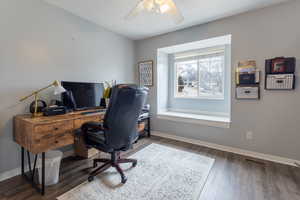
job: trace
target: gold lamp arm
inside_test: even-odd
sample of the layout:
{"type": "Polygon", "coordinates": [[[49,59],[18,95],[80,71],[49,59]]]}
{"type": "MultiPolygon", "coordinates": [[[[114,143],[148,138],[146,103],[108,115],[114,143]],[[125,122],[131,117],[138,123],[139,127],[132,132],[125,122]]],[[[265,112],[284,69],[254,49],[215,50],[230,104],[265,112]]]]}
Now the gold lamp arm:
{"type": "Polygon", "coordinates": [[[53,86],[57,86],[59,84],[58,81],[54,81],[54,82],[45,87],[35,91],[31,93],[31,94],[24,97],[20,99],[21,102],[32,96],[34,96],[41,92],[42,91],[47,89],[53,86]]]}
{"type": "Polygon", "coordinates": [[[55,87],[60,85],[60,84],[57,80],[47,86],[33,92],[31,94],[24,97],[20,99],[21,102],[27,99],[32,96],[34,96],[35,103],[35,107],[33,115],[33,117],[36,117],[37,115],[37,111],[38,105],[37,107],[38,97],[38,93],[40,93],[40,92],[49,88],[53,86],[55,86],[55,87]]]}

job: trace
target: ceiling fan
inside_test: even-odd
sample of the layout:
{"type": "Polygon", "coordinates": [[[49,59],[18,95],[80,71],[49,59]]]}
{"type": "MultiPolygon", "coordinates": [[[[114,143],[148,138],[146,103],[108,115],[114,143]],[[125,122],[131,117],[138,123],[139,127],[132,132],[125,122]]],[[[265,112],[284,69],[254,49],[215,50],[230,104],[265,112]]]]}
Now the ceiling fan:
{"type": "Polygon", "coordinates": [[[173,0],[141,0],[137,5],[125,18],[126,19],[130,19],[137,16],[139,13],[143,11],[154,12],[162,14],[166,14],[170,15],[176,24],[177,24],[181,23],[184,19],[184,18],[181,13],[176,6],[173,0]]]}

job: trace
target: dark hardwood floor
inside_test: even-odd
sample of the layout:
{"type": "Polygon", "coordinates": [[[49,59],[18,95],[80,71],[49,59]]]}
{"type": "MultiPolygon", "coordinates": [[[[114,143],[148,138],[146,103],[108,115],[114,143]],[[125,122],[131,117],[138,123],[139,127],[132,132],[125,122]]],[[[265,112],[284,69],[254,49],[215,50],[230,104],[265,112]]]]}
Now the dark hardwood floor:
{"type": "MultiPolygon", "coordinates": [[[[135,152],[152,143],[157,143],[192,152],[207,156],[215,159],[214,165],[203,189],[200,200],[300,200],[300,168],[283,165],[265,161],[255,160],[246,157],[199,146],[157,137],[149,139],[143,139],[136,145],[134,149],[125,154],[126,156],[135,152]]],[[[15,177],[0,183],[0,200],[20,200],[24,199],[33,200],[41,199],[50,200],[54,200],[58,196],[64,193],[83,182],[87,180],[89,170],[92,165],[91,160],[82,160],[71,157],[63,160],[61,166],[60,182],[54,186],[47,187],[45,196],[41,196],[20,176],[15,177]]]]}

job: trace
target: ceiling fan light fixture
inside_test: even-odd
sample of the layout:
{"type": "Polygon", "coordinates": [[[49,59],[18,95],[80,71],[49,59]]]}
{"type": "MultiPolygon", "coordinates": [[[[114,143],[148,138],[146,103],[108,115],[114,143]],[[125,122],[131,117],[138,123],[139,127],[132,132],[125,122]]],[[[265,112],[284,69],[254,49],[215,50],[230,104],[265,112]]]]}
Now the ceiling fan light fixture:
{"type": "Polygon", "coordinates": [[[165,13],[169,11],[170,10],[170,6],[168,4],[164,4],[160,6],[160,11],[161,13],[165,13]]]}
{"type": "Polygon", "coordinates": [[[154,0],[156,4],[160,4],[159,5],[165,4],[166,0],[154,0]]]}
{"type": "Polygon", "coordinates": [[[184,19],[184,18],[179,10],[176,6],[173,0],[140,0],[140,1],[135,8],[133,8],[129,14],[124,18],[126,19],[130,19],[136,16],[143,11],[151,12],[161,14],[166,14],[170,16],[174,21],[177,24],[181,23],[184,19]]]}
{"type": "Polygon", "coordinates": [[[147,0],[143,2],[144,9],[145,8],[147,11],[151,11],[153,9],[154,5],[154,4],[153,0],[147,0]]]}

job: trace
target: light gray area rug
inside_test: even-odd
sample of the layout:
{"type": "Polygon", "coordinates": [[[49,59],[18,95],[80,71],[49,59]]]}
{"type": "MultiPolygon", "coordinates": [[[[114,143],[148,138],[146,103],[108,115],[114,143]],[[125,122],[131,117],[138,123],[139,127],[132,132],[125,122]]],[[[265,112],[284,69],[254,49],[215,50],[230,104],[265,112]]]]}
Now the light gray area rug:
{"type": "Polygon", "coordinates": [[[122,164],[121,167],[125,169],[125,173],[128,179],[125,185],[120,184],[120,177],[114,168],[110,168],[106,171],[96,177],[93,182],[85,182],[57,198],[59,200],[195,200],[199,199],[200,194],[214,162],[214,159],[197,154],[157,144],[152,144],[134,154],[130,157],[138,160],[138,165],[133,169],[130,164],[122,164]]]}

